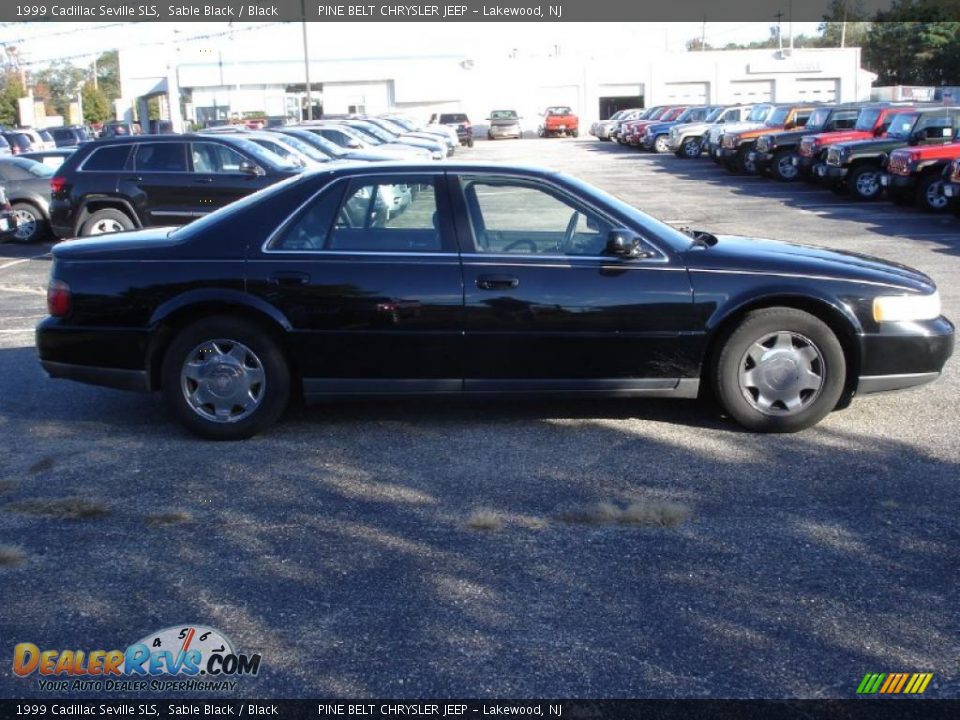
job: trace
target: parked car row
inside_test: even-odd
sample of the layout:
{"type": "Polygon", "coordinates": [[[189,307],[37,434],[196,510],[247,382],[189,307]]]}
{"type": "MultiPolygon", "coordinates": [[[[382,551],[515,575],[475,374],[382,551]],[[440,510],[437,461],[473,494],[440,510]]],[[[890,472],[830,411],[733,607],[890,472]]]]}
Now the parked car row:
{"type": "Polygon", "coordinates": [[[641,111],[628,109],[607,121],[595,123],[590,132],[598,138],[660,153],[672,152],[680,158],[693,159],[705,155],[732,173],[767,175],[786,183],[801,179],[862,202],[885,196],[898,205],[915,204],[929,211],[940,211],[950,207],[960,216],[960,144],[960,108],[940,105],[868,102],[827,104],[805,103],[767,103],[732,106],[660,106],[641,111]]]}

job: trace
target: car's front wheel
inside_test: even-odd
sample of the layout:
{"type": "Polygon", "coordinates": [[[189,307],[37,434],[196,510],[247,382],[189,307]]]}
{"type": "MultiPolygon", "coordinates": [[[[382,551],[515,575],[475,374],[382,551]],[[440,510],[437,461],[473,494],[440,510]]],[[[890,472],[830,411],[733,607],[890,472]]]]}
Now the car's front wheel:
{"type": "Polygon", "coordinates": [[[750,312],[727,336],[715,358],[712,379],[717,398],[722,406],[739,424],[752,431],[774,433],[795,432],[813,426],[838,405],[845,384],[846,364],[843,350],[835,334],[823,321],[808,313],[793,308],[775,307],[750,312]]]}
{"type": "Polygon", "coordinates": [[[267,332],[251,322],[226,316],[216,316],[203,319],[185,328],[174,337],[164,357],[162,368],[162,388],[166,400],[180,421],[195,434],[213,440],[233,440],[251,437],[273,424],[285,410],[290,397],[290,371],[283,353],[267,332]]]}
{"type": "Polygon", "coordinates": [[[682,143],[680,147],[675,153],[678,157],[688,159],[696,158],[700,156],[702,149],[702,145],[700,139],[696,138],[687,138],[682,143]]]}
{"type": "Polygon", "coordinates": [[[656,136],[653,144],[653,148],[657,154],[664,154],[669,152],[669,137],[664,134],[656,136]]]}
{"type": "Polygon", "coordinates": [[[785,182],[792,182],[799,176],[799,168],[793,164],[794,153],[790,150],[784,149],[776,153],[773,158],[771,168],[773,173],[778,180],[785,182]]]}
{"type": "Polygon", "coordinates": [[[926,210],[932,212],[941,212],[947,209],[949,202],[949,198],[942,194],[943,182],[942,176],[938,173],[929,172],[919,182],[916,192],[916,198],[919,205],[926,210]]]}
{"type": "Polygon", "coordinates": [[[851,194],[855,199],[863,201],[869,201],[878,198],[882,192],[882,187],[880,179],[881,172],[877,167],[870,165],[859,165],[850,172],[847,184],[851,194]]]}

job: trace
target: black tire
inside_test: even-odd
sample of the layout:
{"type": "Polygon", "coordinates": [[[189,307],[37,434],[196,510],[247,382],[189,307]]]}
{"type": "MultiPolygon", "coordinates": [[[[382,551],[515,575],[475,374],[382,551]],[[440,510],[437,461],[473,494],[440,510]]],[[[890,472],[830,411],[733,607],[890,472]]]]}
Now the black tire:
{"type": "Polygon", "coordinates": [[[949,199],[942,194],[943,177],[940,172],[927,172],[921,178],[915,193],[917,205],[927,211],[938,213],[948,210],[949,199]]]}
{"type": "Polygon", "coordinates": [[[680,147],[675,151],[675,155],[679,158],[686,159],[694,159],[700,156],[702,152],[702,142],[699,138],[691,137],[683,140],[680,147]]]}
{"type": "MultiPolygon", "coordinates": [[[[841,344],[830,328],[816,316],[793,308],[775,307],[750,312],[723,338],[712,366],[712,384],[719,404],[743,427],[754,432],[775,433],[797,432],[815,425],[836,407],[844,390],[846,375],[846,362],[841,344]],[[793,411],[788,411],[786,405],[776,399],[766,412],[758,406],[765,401],[762,394],[754,396],[750,388],[741,385],[741,370],[749,365],[748,350],[756,343],[779,332],[798,338],[791,347],[806,350],[809,344],[818,354],[810,366],[819,371],[820,385],[817,390],[804,390],[797,396],[801,404],[793,411]],[[801,400],[803,392],[809,393],[801,400]]],[[[773,366],[771,371],[782,377],[785,362],[781,360],[780,366],[773,366]]],[[[787,369],[796,367],[786,362],[787,369]]]]}
{"type": "Polygon", "coordinates": [[[466,142],[466,144],[468,148],[472,148],[474,145],[474,140],[471,136],[466,142]]]}
{"type": "Polygon", "coordinates": [[[214,440],[235,440],[248,438],[264,430],[277,421],[287,407],[290,397],[291,375],[285,356],[268,332],[251,322],[230,316],[212,316],[185,327],[173,339],[163,358],[161,373],[162,390],[166,401],[176,416],[187,429],[204,438],[214,440]],[[242,344],[252,352],[262,368],[264,380],[259,404],[248,416],[232,421],[218,421],[205,417],[188,402],[181,382],[181,371],[188,358],[204,343],[218,340],[242,344]]]}
{"type": "Polygon", "coordinates": [[[488,133],[487,135],[487,139],[490,141],[492,141],[494,140],[494,136],[492,134],[488,133]]]}
{"type": "Polygon", "coordinates": [[[20,244],[28,244],[41,241],[47,237],[49,232],[49,223],[40,210],[32,204],[23,202],[12,203],[12,209],[17,217],[18,223],[17,231],[9,238],[12,242],[20,244]]]}
{"type": "Polygon", "coordinates": [[[848,175],[846,185],[848,186],[851,197],[860,201],[870,201],[878,199],[882,193],[882,186],[879,179],[881,171],[876,166],[868,164],[861,164],[852,169],[848,175]]]}
{"type": "Polygon", "coordinates": [[[792,182],[799,177],[799,168],[791,163],[794,155],[794,151],[787,149],[782,149],[774,154],[770,167],[771,174],[777,179],[783,182],[792,182]]]}
{"type": "Polygon", "coordinates": [[[120,210],[111,208],[107,208],[92,213],[83,224],[80,231],[80,235],[85,237],[131,230],[135,228],[135,224],[127,214],[120,210]]]}
{"type": "Polygon", "coordinates": [[[573,138],[578,138],[579,134],[579,131],[577,130],[573,130],[571,134],[573,138]]]}

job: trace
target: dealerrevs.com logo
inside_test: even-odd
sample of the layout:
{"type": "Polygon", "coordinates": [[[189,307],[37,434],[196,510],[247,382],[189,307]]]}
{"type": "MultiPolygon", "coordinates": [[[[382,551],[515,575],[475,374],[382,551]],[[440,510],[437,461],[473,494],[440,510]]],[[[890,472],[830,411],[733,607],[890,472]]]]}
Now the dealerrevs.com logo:
{"type": "Polygon", "coordinates": [[[42,649],[34,643],[19,643],[14,647],[13,670],[15,675],[23,678],[37,676],[40,689],[48,691],[105,691],[109,692],[152,691],[214,691],[233,690],[237,684],[236,677],[256,676],[260,669],[261,655],[237,653],[230,639],[217,630],[199,625],[171,626],[148,636],[120,650],[42,649]]]}

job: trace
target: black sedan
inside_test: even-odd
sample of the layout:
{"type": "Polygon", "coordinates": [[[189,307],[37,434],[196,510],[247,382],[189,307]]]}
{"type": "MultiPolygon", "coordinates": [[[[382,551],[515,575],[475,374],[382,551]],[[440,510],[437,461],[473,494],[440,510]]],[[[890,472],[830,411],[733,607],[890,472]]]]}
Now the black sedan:
{"type": "Polygon", "coordinates": [[[41,364],[51,376],[134,390],[162,390],[176,415],[193,431],[208,438],[247,438],[278,420],[293,393],[311,399],[334,396],[464,393],[508,395],[538,393],[690,398],[711,390],[732,418],[753,431],[790,432],[809,427],[856,394],[903,388],[935,380],[953,349],[954,326],[942,316],[936,285],[920,272],[873,258],[778,242],[678,231],[572,177],[531,168],[475,164],[331,164],[256,193],[180,229],[152,229],[55,246],[46,317],[36,329],[41,364]]]}

